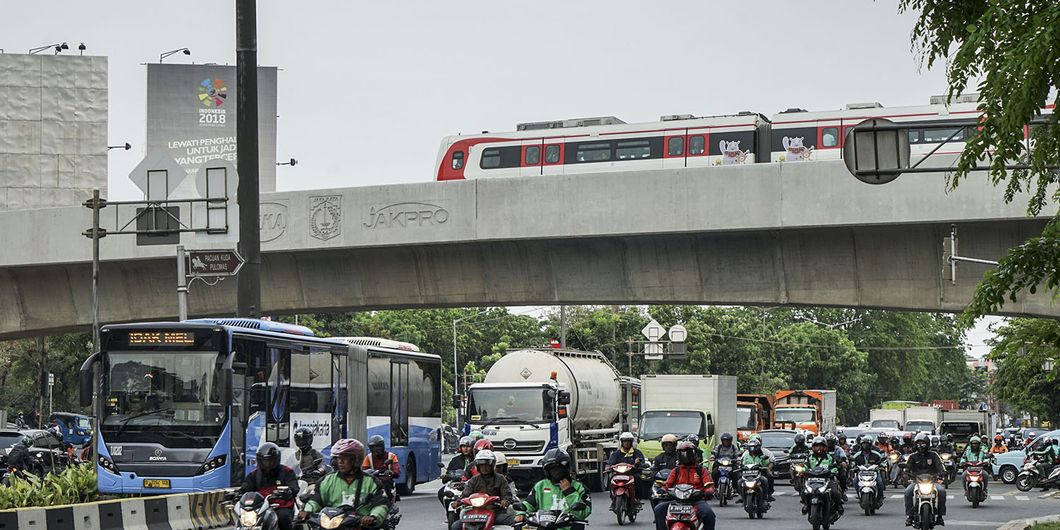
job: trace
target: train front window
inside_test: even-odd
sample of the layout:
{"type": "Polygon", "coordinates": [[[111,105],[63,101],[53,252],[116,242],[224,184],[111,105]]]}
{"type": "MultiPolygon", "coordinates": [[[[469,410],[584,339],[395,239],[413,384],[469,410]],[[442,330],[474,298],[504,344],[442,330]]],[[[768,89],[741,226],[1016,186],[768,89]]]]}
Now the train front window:
{"type": "Polygon", "coordinates": [[[822,146],[827,148],[830,147],[834,147],[838,146],[839,141],[838,140],[838,128],[832,127],[823,129],[822,134],[822,146]]]}
{"type": "Polygon", "coordinates": [[[452,169],[457,170],[464,168],[464,151],[455,151],[452,155],[452,159],[451,166],[452,164],[452,169]]]}

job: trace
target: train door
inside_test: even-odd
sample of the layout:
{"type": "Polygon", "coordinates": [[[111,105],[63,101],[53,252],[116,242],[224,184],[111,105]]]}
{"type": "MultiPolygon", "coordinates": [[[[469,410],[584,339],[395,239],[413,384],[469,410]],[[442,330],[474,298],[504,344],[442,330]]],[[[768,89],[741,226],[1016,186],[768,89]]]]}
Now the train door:
{"type": "Polygon", "coordinates": [[[547,138],[542,140],[543,149],[542,164],[542,169],[541,173],[544,175],[559,175],[564,173],[564,145],[561,139],[557,138],[547,138]]]}
{"type": "Polygon", "coordinates": [[[680,168],[687,167],[687,129],[683,130],[678,130],[666,131],[664,136],[663,167],[665,169],[680,168]]]}
{"type": "Polygon", "coordinates": [[[538,176],[542,174],[543,166],[544,152],[543,154],[544,147],[542,139],[523,140],[521,147],[520,176],[538,176]]]}
{"type": "Polygon", "coordinates": [[[837,160],[842,158],[843,134],[843,124],[842,120],[822,120],[817,122],[817,146],[815,160],[837,160]]]}
{"type": "Polygon", "coordinates": [[[706,167],[710,165],[708,144],[710,140],[709,130],[705,128],[699,129],[688,129],[687,133],[686,150],[686,167],[706,167]]]}

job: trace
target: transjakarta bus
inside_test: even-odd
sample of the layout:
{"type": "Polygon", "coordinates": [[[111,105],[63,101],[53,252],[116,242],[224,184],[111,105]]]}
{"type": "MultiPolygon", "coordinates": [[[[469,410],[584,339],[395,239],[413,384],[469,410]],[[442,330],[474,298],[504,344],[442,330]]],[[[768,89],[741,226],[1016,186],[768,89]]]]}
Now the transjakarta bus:
{"type": "Polygon", "coordinates": [[[101,349],[81,366],[81,402],[91,401],[93,365],[98,363],[101,416],[96,436],[100,456],[96,462],[99,491],[106,494],[151,494],[207,491],[235,486],[255,467],[254,454],[264,440],[280,445],[283,463],[295,467],[293,433],[301,426],[314,430],[314,446],[327,455],[334,440],[350,436],[365,440],[368,379],[368,350],[339,341],[317,338],[309,328],[254,319],[204,319],[173,323],[152,323],[105,326],[101,331],[101,349]]]}

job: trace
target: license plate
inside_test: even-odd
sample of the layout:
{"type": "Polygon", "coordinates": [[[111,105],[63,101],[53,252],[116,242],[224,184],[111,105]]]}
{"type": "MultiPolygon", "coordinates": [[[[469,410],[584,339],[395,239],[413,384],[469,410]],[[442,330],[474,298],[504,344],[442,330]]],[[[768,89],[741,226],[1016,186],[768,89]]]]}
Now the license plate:
{"type": "Polygon", "coordinates": [[[669,512],[675,514],[688,514],[693,512],[695,508],[695,505],[685,504],[671,504],[668,509],[669,512]]]}
{"type": "Polygon", "coordinates": [[[171,488],[171,481],[168,479],[144,479],[143,484],[143,488],[158,489],[167,489],[171,488]]]}
{"type": "Polygon", "coordinates": [[[509,467],[514,467],[518,465],[519,464],[519,460],[518,459],[508,458],[506,461],[509,467]]]}

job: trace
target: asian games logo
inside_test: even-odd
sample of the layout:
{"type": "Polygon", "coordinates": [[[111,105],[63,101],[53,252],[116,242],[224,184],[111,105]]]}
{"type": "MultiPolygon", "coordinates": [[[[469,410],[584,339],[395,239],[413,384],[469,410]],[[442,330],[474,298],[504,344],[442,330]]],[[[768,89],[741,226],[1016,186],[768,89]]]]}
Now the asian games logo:
{"type": "Polygon", "coordinates": [[[198,85],[198,98],[202,105],[199,109],[199,125],[205,127],[223,127],[226,123],[226,110],[221,108],[227,97],[227,88],[222,80],[218,78],[206,78],[198,85]]]}
{"type": "Polygon", "coordinates": [[[203,106],[208,107],[220,107],[225,101],[227,97],[227,88],[222,80],[218,78],[206,78],[200,84],[198,88],[198,97],[203,106]]]}

